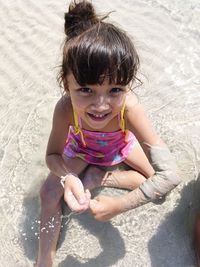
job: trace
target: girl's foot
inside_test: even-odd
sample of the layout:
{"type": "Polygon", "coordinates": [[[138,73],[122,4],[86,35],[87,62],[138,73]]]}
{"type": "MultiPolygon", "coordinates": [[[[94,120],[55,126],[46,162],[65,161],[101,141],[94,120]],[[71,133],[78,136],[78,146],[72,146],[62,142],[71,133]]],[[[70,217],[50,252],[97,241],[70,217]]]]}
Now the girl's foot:
{"type": "Polygon", "coordinates": [[[107,172],[95,166],[90,166],[87,170],[83,179],[83,182],[84,188],[91,190],[98,187],[103,186],[107,187],[122,188],[126,189],[133,190],[143,183],[146,179],[143,175],[138,172],[133,170],[123,171],[117,170],[111,171],[107,171],[107,172]]]}

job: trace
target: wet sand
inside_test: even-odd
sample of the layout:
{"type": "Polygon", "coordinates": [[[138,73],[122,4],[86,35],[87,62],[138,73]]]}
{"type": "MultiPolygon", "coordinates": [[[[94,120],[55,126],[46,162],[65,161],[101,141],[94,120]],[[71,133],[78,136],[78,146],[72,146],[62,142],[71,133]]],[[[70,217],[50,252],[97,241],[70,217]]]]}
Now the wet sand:
{"type": "MultiPolygon", "coordinates": [[[[177,160],[183,182],[167,196],[165,202],[158,204],[151,203],[116,217],[111,222],[103,223],[96,221],[87,213],[72,217],[69,224],[63,226],[56,258],[55,266],[83,267],[124,267],[161,267],[192,267],[196,266],[193,242],[193,228],[195,213],[200,207],[200,104],[200,76],[199,65],[200,59],[199,0],[179,0],[171,2],[166,0],[118,0],[112,1],[94,0],[93,2],[100,14],[110,11],[115,11],[110,16],[110,20],[123,28],[133,38],[141,58],[140,76],[143,81],[143,86],[137,89],[137,93],[149,114],[156,129],[169,146],[177,160]]],[[[48,172],[44,159],[46,146],[51,125],[53,108],[61,93],[56,81],[57,67],[60,63],[61,50],[63,38],[63,15],[69,2],[48,0],[39,1],[27,0],[0,0],[0,49],[0,119],[0,165],[0,231],[0,266],[21,267],[33,266],[36,255],[39,229],[39,189],[48,172]]],[[[125,191],[111,189],[102,191],[106,194],[121,194],[125,191]]]]}

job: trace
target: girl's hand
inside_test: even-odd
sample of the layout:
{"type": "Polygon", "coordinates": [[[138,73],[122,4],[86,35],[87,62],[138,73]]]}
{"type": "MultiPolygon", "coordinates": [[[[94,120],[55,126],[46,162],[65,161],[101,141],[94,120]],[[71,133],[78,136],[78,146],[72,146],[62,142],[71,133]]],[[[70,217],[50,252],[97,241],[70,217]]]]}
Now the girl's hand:
{"type": "Polygon", "coordinates": [[[95,217],[94,218],[100,221],[105,221],[109,220],[118,214],[119,214],[122,212],[121,205],[122,207],[121,203],[120,198],[114,198],[107,196],[98,196],[97,198],[90,200],[90,204],[89,206],[91,214],[95,217]]]}
{"type": "Polygon", "coordinates": [[[67,204],[72,211],[79,212],[83,212],[89,208],[89,204],[91,196],[89,189],[84,191],[84,189],[83,184],[79,178],[73,175],[71,175],[66,179],[65,183],[64,194],[64,198],[67,204]]]}

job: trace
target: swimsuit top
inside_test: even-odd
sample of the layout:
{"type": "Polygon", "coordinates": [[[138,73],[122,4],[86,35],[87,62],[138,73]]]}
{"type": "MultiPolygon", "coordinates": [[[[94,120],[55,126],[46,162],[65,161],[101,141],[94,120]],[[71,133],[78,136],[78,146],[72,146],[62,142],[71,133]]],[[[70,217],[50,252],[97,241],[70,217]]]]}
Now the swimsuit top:
{"type": "MultiPolygon", "coordinates": [[[[84,147],[87,147],[87,145],[85,141],[85,138],[83,132],[92,132],[94,136],[95,135],[98,135],[98,133],[102,133],[103,132],[91,131],[82,129],[82,124],[80,119],[75,111],[73,109],[74,121],[75,125],[73,126],[74,130],[73,130],[75,135],[80,134],[82,142],[84,147]]],[[[125,128],[124,112],[125,110],[125,101],[120,112],[120,114],[118,114],[118,119],[121,130],[118,130],[123,134],[125,143],[127,142],[126,138],[127,132],[125,128]]],[[[109,132],[104,132],[105,135],[109,135],[111,133],[109,132]]],[[[119,131],[114,131],[117,132],[119,131]]]]}
{"type": "Polygon", "coordinates": [[[74,110],[74,126],[70,126],[69,131],[64,150],[64,154],[68,156],[73,158],[78,157],[89,163],[98,165],[109,166],[117,164],[123,161],[127,156],[130,150],[136,142],[136,138],[131,131],[125,129],[124,112],[125,108],[125,104],[124,104],[118,116],[119,119],[120,129],[116,131],[112,132],[106,132],[92,131],[86,130],[81,128],[81,121],[78,116],[74,110]]]}

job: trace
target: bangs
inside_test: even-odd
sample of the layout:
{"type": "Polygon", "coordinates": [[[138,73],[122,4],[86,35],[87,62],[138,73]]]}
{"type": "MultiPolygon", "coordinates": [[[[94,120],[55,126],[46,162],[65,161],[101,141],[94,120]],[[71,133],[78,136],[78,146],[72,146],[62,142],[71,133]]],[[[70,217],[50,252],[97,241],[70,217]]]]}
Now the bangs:
{"type": "Polygon", "coordinates": [[[135,79],[139,63],[139,58],[129,38],[121,31],[113,25],[101,23],[98,27],[96,25],[86,33],[86,32],[73,40],[68,41],[68,44],[66,48],[65,56],[62,67],[63,71],[63,76],[67,75],[71,72],[74,76],[78,84],[82,86],[86,85],[99,84],[101,85],[105,79],[109,81],[110,84],[116,84],[125,86],[135,79]]]}

